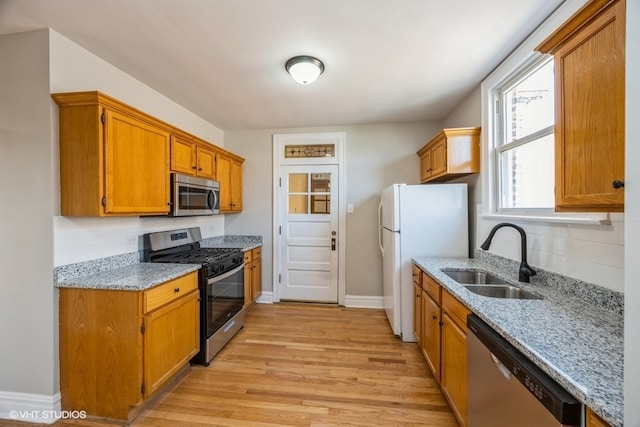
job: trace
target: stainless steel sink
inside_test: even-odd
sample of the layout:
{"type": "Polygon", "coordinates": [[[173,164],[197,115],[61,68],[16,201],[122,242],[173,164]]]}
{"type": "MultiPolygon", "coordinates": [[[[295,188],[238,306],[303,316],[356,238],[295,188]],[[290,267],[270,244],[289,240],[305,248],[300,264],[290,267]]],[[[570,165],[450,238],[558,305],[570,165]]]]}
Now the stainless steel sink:
{"type": "Polygon", "coordinates": [[[470,291],[480,295],[495,298],[518,299],[541,299],[543,298],[533,293],[520,288],[508,285],[464,285],[464,287],[470,291]]]}
{"type": "Polygon", "coordinates": [[[542,299],[542,297],[523,289],[509,285],[507,281],[491,274],[487,272],[475,270],[460,270],[442,269],[441,271],[457,282],[463,285],[466,289],[479,295],[496,298],[515,299],[542,299]]]}
{"type": "Polygon", "coordinates": [[[506,281],[487,272],[471,270],[454,270],[444,269],[441,271],[459,283],[464,284],[471,284],[475,285],[480,284],[507,284],[506,281]]]}

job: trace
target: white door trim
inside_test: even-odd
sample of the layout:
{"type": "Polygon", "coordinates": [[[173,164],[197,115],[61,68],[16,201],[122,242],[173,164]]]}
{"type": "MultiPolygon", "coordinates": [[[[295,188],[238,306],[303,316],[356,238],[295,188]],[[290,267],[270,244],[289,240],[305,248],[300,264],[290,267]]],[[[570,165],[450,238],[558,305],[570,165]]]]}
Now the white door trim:
{"type": "Polygon", "coordinates": [[[273,134],[273,198],[272,202],[273,210],[272,218],[273,224],[273,263],[272,267],[273,275],[272,281],[273,285],[273,302],[280,302],[280,264],[280,225],[279,220],[281,216],[279,200],[280,200],[280,180],[281,176],[280,165],[302,165],[337,164],[339,177],[338,190],[338,304],[344,307],[346,300],[346,291],[345,287],[346,273],[346,192],[345,166],[346,132],[329,132],[327,133],[280,134],[273,134]],[[309,144],[330,142],[335,144],[335,157],[319,158],[307,158],[285,159],[283,155],[285,145],[296,142],[309,144]]]}

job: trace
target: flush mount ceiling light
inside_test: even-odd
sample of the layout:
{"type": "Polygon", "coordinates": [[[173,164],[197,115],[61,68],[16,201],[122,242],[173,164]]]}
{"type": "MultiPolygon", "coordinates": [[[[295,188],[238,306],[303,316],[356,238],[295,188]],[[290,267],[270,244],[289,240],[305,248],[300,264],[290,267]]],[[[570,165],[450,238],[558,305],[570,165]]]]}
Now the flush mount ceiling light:
{"type": "Polygon", "coordinates": [[[286,62],[285,67],[287,71],[296,82],[303,84],[309,84],[315,81],[324,70],[324,64],[317,58],[310,56],[297,56],[292,58],[291,58],[286,62]]]}

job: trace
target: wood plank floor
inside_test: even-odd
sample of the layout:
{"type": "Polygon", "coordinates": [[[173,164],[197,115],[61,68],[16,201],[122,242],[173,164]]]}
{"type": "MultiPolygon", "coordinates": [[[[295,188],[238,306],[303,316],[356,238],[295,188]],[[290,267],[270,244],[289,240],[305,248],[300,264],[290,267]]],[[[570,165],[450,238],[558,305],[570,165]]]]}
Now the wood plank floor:
{"type": "MultiPolygon", "coordinates": [[[[133,427],[162,426],[368,426],[459,426],[415,343],[403,343],[393,335],[382,310],[356,309],[304,304],[258,304],[248,310],[245,327],[216,357],[209,367],[196,366],[170,391],[161,396],[132,423],[133,427]]],[[[95,427],[113,425],[86,421],[63,420],[56,423],[56,427],[81,425],[95,427]]]]}

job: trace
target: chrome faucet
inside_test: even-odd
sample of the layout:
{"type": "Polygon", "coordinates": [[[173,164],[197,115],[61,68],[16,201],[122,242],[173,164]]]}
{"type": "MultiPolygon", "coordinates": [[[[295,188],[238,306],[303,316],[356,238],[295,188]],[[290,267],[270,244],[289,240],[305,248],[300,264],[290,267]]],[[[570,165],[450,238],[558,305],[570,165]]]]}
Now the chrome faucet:
{"type": "Polygon", "coordinates": [[[503,227],[511,227],[515,229],[520,233],[521,239],[521,262],[519,268],[519,281],[524,282],[530,282],[530,276],[534,276],[538,273],[527,264],[527,255],[526,234],[523,228],[514,224],[508,223],[500,223],[493,227],[489,235],[480,247],[484,250],[488,250],[491,244],[493,237],[497,230],[503,227]]]}

